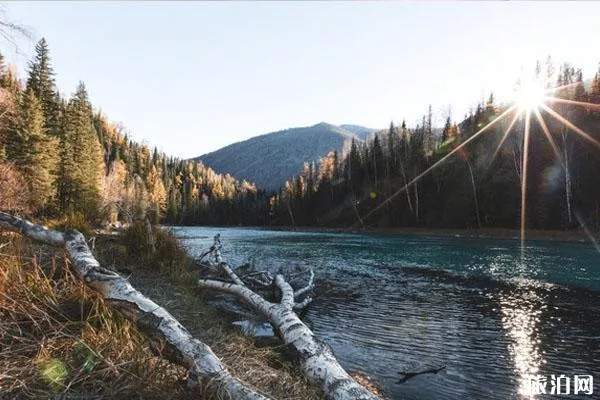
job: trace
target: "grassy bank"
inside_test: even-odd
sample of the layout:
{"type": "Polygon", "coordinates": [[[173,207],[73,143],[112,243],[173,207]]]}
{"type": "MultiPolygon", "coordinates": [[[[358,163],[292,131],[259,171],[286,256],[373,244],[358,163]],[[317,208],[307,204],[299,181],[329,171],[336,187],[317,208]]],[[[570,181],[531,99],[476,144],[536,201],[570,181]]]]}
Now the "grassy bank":
{"type": "MultiPolygon", "coordinates": [[[[153,355],[143,336],[131,324],[109,308],[102,299],[73,276],[63,250],[38,245],[18,235],[3,233],[0,237],[0,399],[40,398],[84,399],[138,399],[202,398],[201,392],[188,389],[185,384],[186,370],[153,355]]],[[[207,343],[236,375],[277,399],[318,399],[321,394],[301,378],[299,373],[281,354],[278,348],[259,348],[249,339],[231,329],[225,317],[204,304],[194,285],[197,275],[192,262],[173,237],[162,231],[154,230],[154,244],[148,243],[148,235],[143,226],[135,226],[123,236],[101,236],[96,240],[94,252],[102,265],[128,275],[135,286],[173,314],[197,337],[207,343]]]]}

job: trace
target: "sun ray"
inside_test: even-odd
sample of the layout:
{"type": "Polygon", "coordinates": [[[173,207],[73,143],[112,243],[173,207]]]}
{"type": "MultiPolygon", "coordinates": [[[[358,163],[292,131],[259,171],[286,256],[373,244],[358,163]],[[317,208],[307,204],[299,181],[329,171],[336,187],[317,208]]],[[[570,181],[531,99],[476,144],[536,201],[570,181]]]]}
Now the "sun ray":
{"type": "Polygon", "coordinates": [[[551,134],[544,120],[543,119],[539,109],[535,108],[534,111],[537,120],[541,127],[543,132],[548,140],[557,158],[560,162],[564,169],[564,167],[562,157],[561,157],[559,149],[551,135],[551,134]]]}
{"type": "Polygon", "coordinates": [[[369,212],[365,216],[363,219],[365,220],[370,216],[377,211],[387,203],[405,191],[411,186],[436,168],[461,149],[474,140],[491,127],[517,108],[517,105],[512,105],[498,116],[497,118],[490,122],[450,152],[414,178],[404,186],[391,195],[384,201],[369,212]]]}
{"type": "Polygon", "coordinates": [[[524,258],[525,240],[526,218],[527,187],[528,164],[529,142],[530,129],[531,111],[526,111],[526,121],[523,142],[522,174],[521,193],[521,204],[520,227],[521,256],[522,260],[524,258]]]}
{"type": "Polygon", "coordinates": [[[597,140],[593,138],[587,133],[578,127],[549,107],[544,104],[539,105],[553,117],[560,122],[578,134],[583,138],[595,146],[600,149],[600,144],[597,140]]]}
{"type": "Polygon", "coordinates": [[[594,237],[587,226],[583,220],[580,216],[578,212],[575,212],[574,214],[581,227],[586,235],[590,240],[594,246],[597,252],[600,253],[600,246],[598,242],[594,237]]]}
{"type": "Polygon", "coordinates": [[[555,97],[545,97],[545,100],[552,102],[568,104],[573,105],[578,105],[587,108],[600,110],[600,104],[590,103],[586,102],[582,102],[573,100],[563,99],[555,97]]]}
{"type": "Polygon", "coordinates": [[[514,125],[518,119],[522,114],[522,111],[517,111],[519,112],[516,112],[513,118],[505,132],[494,153],[491,158],[489,165],[490,166],[492,165],[504,143],[507,139],[514,125]]]}
{"type": "Polygon", "coordinates": [[[551,88],[547,90],[547,93],[555,93],[575,86],[579,84],[580,83],[576,81],[571,83],[555,87],[551,88]]]}

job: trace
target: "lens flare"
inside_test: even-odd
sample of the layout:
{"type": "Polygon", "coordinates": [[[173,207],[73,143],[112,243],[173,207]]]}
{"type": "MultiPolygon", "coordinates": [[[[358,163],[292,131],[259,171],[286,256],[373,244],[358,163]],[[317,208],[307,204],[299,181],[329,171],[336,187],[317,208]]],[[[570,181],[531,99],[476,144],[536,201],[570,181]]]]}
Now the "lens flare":
{"type": "MultiPolygon", "coordinates": [[[[521,195],[520,230],[521,256],[524,257],[527,215],[527,191],[528,165],[532,117],[534,117],[552,148],[553,152],[563,169],[568,168],[567,161],[561,156],[559,147],[553,138],[550,130],[543,117],[542,111],[596,148],[600,149],[600,141],[574,124],[549,106],[557,103],[580,107],[590,110],[600,110],[600,104],[561,98],[557,97],[559,92],[583,84],[579,82],[573,82],[560,86],[554,86],[534,76],[534,79],[521,79],[514,96],[513,102],[496,118],[492,120],[463,142],[428,168],[416,175],[406,184],[386,198],[382,202],[366,213],[364,220],[366,220],[400,194],[404,192],[468,145],[482,135],[497,123],[503,120],[509,120],[508,126],[501,139],[490,161],[491,165],[513,129],[517,120],[524,116],[522,159],[520,161],[522,173],[520,177],[521,195]]],[[[582,220],[578,218],[580,225],[600,254],[600,246],[586,228],[582,220]]],[[[356,212],[363,227],[363,219],[356,212]]]]}
{"type": "Polygon", "coordinates": [[[529,80],[522,83],[515,94],[516,103],[519,110],[524,111],[535,111],[546,99],[546,91],[547,91],[542,83],[536,80],[529,80]]]}

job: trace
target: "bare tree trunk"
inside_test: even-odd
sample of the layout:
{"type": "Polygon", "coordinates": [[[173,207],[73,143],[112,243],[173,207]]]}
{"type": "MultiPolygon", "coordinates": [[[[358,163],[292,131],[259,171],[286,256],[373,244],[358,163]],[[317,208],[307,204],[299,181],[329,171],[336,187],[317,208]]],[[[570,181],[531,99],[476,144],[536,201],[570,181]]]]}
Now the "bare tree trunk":
{"type": "Polygon", "coordinates": [[[415,213],[416,223],[419,224],[419,198],[418,185],[418,181],[414,181],[415,202],[415,213]]]}
{"type": "Polygon", "coordinates": [[[154,255],[155,251],[155,244],[152,226],[148,217],[147,216],[145,220],[147,233],[147,238],[149,246],[149,250],[148,259],[149,259],[154,255]]]}
{"type": "Polygon", "coordinates": [[[287,208],[290,218],[292,225],[292,227],[295,227],[295,221],[291,207],[290,201],[288,198],[287,203],[287,208]]]}
{"type": "MultiPolygon", "coordinates": [[[[410,192],[409,190],[405,190],[405,192],[407,199],[409,209],[412,215],[414,212],[411,199],[410,192]]],[[[404,163],[401,162],[400,164],[401,168],[401,172],[403,177],[404,184],[405,186],[408,182],[404,167],[404,163]]]]}
{"type": "Polygon", "coordinates": [[[469,169],[472,187],[475,206],[477,222],[478,224],[478,229],[482,227],[481,223],[478,199],[476,188],[472,167],[470,162],[467,158],[466,161],[469,169]]]}
{"type": "Polygon", "coordinates": [[[596,206],[596,209],[594,215],[594,229],[598,230],[598,219],[599,211],[598,213],[600,206],[600,202],[599,204],[597,199],[595,202],[596,206]]]}
{"type": "Polygon", "coordinates": [[[277,274],[274,278],[267,272],[262,272],[263,278],[259,282],[265,287],[275,286],[280,289],[282,295],[279,303],[269,302],[248,287],[244,281],[237,275],[229,265],[221,260],[220,251],[220,239],[216,235],[214,246],[215,260],[218,264],[228,275],[232,282],[204,279],[199,280],[199,287],[232,294],[241,299],[259,313],[265,316],[285,343],[296,355],[306,377],[312,382],[319,384],[323,390],[327,399],[346,400],[376,400],[380,399],[354,380],[343,368],[337,360],[330,346],[315,337],[314,333],[304,324],[294,311],[302,309],[313,301],[309,296],[303,302],[296,302],[300,297],[311,291],[314,286],[314,273],[310,270],[310,277],[307,285],[297,290],[293,289],[282,274],[277,274]]]}
{"type": "Polygon", "coordinates": [[[570,161],[568,148],[566,127],[564,128],[562,133],[563,151],[564,164],[565,184],[565,190],[568,220],[569,225],[573,224],[572,223],[572,184],[570,168],[570,161]]]}
{"type": "Polygon", "coordinates": [[[352,207],[358,220],[360,223],[362,228],[365,228],[365,225],[359,213],[356,204],[357,206],[356,198],[352,189],[351,187],[351,201],[352,207]]]}
{"type": "Polygon", "coordinates": [[[142,333],[148,337],[153,350],[171,361],[189,368],[189,382],[201,385],[206,393],[224,399],[267,400],[247,384],[233,377],[219,359],[206,344],[195,338],[172,316],[164,309],[132,287],[128,281],[116,273],[101,267],[90,251],[83,235],[75,229],[64,233],[48,229],[11,215],[0,212],[0,228],[15,232],[49,245],[65,247],[75,273],[84,283],[102,295],[109,305],[135,324],[142,333]]]}
{"type": "Polygon", "coordinates": [[[518,150],[513,148],[512,154],[513,156],[513,165],[514,169],[520,183],[522,180],[522,164],[521,166],[522,161],[520,155],[520,151],[518,152],[516,151],[518,150]]]}

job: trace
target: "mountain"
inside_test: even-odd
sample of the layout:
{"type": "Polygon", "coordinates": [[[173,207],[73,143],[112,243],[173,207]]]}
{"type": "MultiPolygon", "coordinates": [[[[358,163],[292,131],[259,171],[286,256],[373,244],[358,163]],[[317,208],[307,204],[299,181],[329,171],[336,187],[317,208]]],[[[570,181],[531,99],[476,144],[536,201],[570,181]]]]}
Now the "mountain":
{"type": "Polygon", "coordinates": [[[378,131],[379,131],[379,129],[375,129],[364,127],[364,126],[348,124],[341,124],[340,127],[352,133],[358,138],[364,141],[368,139],[370,135],[378,131]]]}
{"type": "Polygon", "coordinates": [[[313,126],[287,129],[254,137],[247,140],[235,143],[210,153],[198,157],[194,159],[222,174],[228,173],[238,179],[256,183],[258,187],[270,190],[277,190],[287,180],[301,172],[305,162],[317,161],[331,151],[342,151],[352,138],[362,141],[373,130],[356,125],[348,125],[338,126],[322,122],[313,126]]]}

